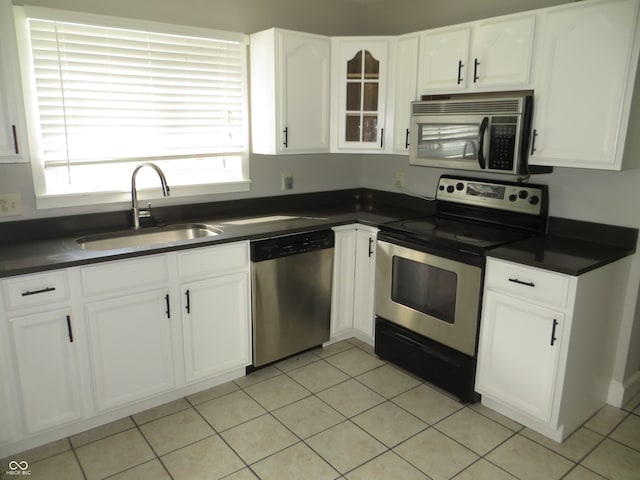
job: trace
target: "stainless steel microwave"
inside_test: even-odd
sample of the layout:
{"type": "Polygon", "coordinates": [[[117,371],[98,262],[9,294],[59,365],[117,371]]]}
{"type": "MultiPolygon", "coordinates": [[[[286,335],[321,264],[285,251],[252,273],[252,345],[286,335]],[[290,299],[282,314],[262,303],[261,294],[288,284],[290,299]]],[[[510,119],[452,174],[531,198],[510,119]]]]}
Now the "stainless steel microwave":
{"type": "Polygon", "coordinates": [[[533,96],[530,91],[499,94],[484,94],[454,95],[442,98],[412,102],[411,109],[410,146],[410,164],[415,165],[517,175],[525,175],[531,173],[527,163],[533,104],[533,96]]]}

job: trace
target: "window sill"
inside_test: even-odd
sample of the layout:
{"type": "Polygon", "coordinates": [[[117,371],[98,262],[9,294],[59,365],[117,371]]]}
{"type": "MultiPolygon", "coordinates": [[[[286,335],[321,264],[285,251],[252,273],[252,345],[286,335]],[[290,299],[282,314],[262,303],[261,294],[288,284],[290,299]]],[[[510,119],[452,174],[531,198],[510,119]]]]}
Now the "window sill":
{"type": "MultiPolygon", "coordinates": [[[[36,206],[37,210],[46,209],[86,206],[91,205],[101,205],[131,202],[131,191],[112,191],[110,192],[82,193],[51,195],[44,194],[36,196],[36,206]]],[[[251,180],[243,180],[225,183],[196,185],[192,186],[171,186],[170,198],[182,198],[227,193],[244,192],[249,191],[251,180]]],[[[166,204],[171,200],[164,201],[159,184],[157,189],[153,188],[138,189],[138,198],[142,207],[151,200],[156,201],[162,199],[162,204],[166,204]]]]}

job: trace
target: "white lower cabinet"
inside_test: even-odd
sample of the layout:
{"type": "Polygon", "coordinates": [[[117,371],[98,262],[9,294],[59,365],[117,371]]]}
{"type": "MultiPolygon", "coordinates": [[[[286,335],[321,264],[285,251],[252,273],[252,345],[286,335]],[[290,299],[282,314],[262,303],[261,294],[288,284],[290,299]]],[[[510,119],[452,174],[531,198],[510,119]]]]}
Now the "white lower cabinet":
{"type": "Polygon", "coordinates": [[[180,253],[178,257],[178,263],[182,304],[182,328],[186,381],[189,383],[236,369],[245,367],[251,363],[251,335],[249,261],[249,242],[238,242],[224,245],[192,250],[180,253]]]}
{"type": "Polygon", "coordinates": [[[185,356],[186,380],[190,382],[221,373],[234,368],[244,367],[251,363],[250,353],[249,308],[249,272],[241,272],[184,284],[181,289],[184,293],[183,329],[185,356]]]}
{"type": "Polygon", "coordinates": [[[557,374],[560,349],[563,314],[522,300],[491,291],[484,298],[484,318],[482,336],[482,367],[478,372],[477,386],[485,395],[499,399],[542,422],[549,423],[557,374]]]}
{"type": "MultiPolygon", "coordinates": [[[[0,332],[6,332],[10,346],[14,382],[4,384],[0,389],[0,404],[11,407],[10,395],[14,394],[18,405],[13,408],[11,417],[20,419],[16,423],[18,436],[36,434],[80,419],[84,416],[81,381],[79,366],[82,356],[81,346],[85,341],[77,336],[77,318],[71,306],[67,274],[64,269],[39,274],[27,275],[2,280],[2,288],[4,309],[0,313],[7,320],[0,332]]],[[[4,432],[0,437],[8,437],[8,423],[2,428],[4,432]]],[[[8,377],[6,369],[2,366],[0,374],[8,377]]],[[[7,355],[2,360],[8,360],[7,355]]]]}
{"type": "Polygon", "coordinates": [[[250,279],[249,241],[231,243],[106,262],[1,280],[0,315],[0,458],[38,446],[240,377],[251,362],[250,279]]]}
{"type": "Polygon", "coordinates": [[[115,261],[81,268],[91,369],[96,407],[99,412],[111,409],[170,390],[174,387],[174,350],[169,292],[169,268],[167,255],[154,255],[137,259],[115,261]]]}
{"type": "Polygon", "coordinates": [[[629,259],[622,260],[578,276],[570,276],[488,257],[486,270],[475,389],[481,394],[483,404],[556,441],[562,441],[606,403],[615,354],[614,326],[620,317],[629,259]]]}
{"type": "Polygon", "coordinates": [[[11,335],[13,340],[19,397],[23,408],[24,422],[27,433],[32,434],[82,418],[82,404],[80,392],[78,363],[76,346],[74,341],[72,319],[70,310],[63,309],[10,319],[11,335]]]}
{"type": "Polygon", "coordinates": [[[374,291],[376,240],[378,228],[358,224],[334,227],[335,237],[331,324],[331,340],[346,338],[354,335],[367,343],[373,344],[374,338],[374,291]]]}
{"type": "Polygon", "coordinates": [[[13,434],[11,420],[11,408],[8,397],[7,387],[11,385],[7,379],[5,379],[4,374],[0,380],[0,445],[10,442],[13,438],[13,434]]]}
{"type": "Polygon", "coordinates": [[[164,289],[111,298],[100,301],[88,303],[86,307],[86,318],[89,337],[92,370],[95,392],[96,407],[100,412],[130,403],[172,389],[175,385],[173,368],[174,364],[173,343],[171,329],[171,319],[168,314],[167,298],[168,292],[164,289]]]}

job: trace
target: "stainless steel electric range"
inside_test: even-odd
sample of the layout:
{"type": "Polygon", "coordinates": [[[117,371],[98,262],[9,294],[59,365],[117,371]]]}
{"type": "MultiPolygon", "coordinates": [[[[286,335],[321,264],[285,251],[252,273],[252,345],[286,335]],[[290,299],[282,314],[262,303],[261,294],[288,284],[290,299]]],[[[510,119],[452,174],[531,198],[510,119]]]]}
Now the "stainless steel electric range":
{"type": "Polygon", "coordinates": [[[376,322],[375,351],[380,357],[399,365],[466,402],[474,402],[477,398],[474,389],[476,358],[486,251],[495,247],[545,233],[548,208],[547,186],[512,182],[492,181],[443,174],[439,181],[436,194],[436,214],[385,224],[378,235],[375,301],[376,322]]]}

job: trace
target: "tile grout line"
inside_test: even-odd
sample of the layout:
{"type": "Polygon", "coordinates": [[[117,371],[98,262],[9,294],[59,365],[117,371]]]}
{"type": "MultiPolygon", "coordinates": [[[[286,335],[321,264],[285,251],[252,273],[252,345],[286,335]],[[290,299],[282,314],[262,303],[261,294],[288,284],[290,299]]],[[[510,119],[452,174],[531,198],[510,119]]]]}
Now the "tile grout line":
{"type": "MultiPolygon", "coordinates": [[[[356,348],[368,355],[372,355],[357,345],[347,342],[352,346],[326,356],[315,355],[318,359],[291,369],[282,370],[274,364],[273,368],[278,372],[270,377],[245,386],[239,385],[234,379],[233,383],[237,389],[206,401],[218,399],[236,392],[241,391],[263,408],[265,412],[257,417],[240,423],[240,425],[259,417],[268,414],[294,436],[298,441],[253,463],[257,463],[299,443],[304,444],[335,470],[339,473],[339,478],[343,478],[354,470],[389,452],[399,455],[392,450],[402,443],[431,428],[445,436],[478,456],[476,460],[454,475],[458,475],[482,459],[499,469],[513,475],[499,466],[488,460],[486,456],[517,435],[571,462],[573,466],[560,478],[564,478],[580,466],[597,475],[601,475],[581,463],[587,458],[608,439],[616,444],[640,453],[640,450],[610,437],[628,418],[640,416],[640,414],[635,412],[638,406],[631,409],[619,408],[626,414],[604,435],[583,424],[580,428],[584,428],[590,432],[601,436],[597,443],[577,461],[567,457],[554,449],[522,434],[526,427],[522,426],[517,430],[512,429],[482,412],[473,409],[471,404],[463,404],[461,408],[447,415],[432,424],[425,422],[427,427],[405,439],[397,445],[389,447],[352,420],[358,416],[386,402],[391,403],[414,417],[419,418],[393,401],[399,396],[425,385],[430,386],[423,381],[417,385],[391,397],[387,397],[360,381],[357,377],[376,370],[388,364],[388,362],[354,376],[344,371],[327,361],[326,359],[356,348]],[[301,400],[311,397],[315,398],[345,418],[335,425],[349,422],[383,445],[385,450],[372,458],[344,473],[339,472],[335,467],[311,447],[306,441],[336,425],[329,427],[310,436],[306,440],[300,437],[275,416],[273,412],[291,405],[301,400]],[[458,441],[438,429],[436,425],[459,412],[465,408],[470,408],[476,413],[497,424],[502,426],[511,432],[510,436],[483,455],[478,454],[458,441]],[[349,417],[344,415],[322,399],[318,394],[340,384],[347,382],[349,380],[354,380],[369,390],[381,396],[383,401],[363,411],[349,417]],[[272,410],[267,409],[245,390],[250,387],[280,376],[284,375],[309,392],[307,396],[272,410]],[[317,392],[312,392],[293,378],[289,373],[322,360],[347,375],[347,379],[317,392]]],[[[129,417],[132,423],[130,427],[83,444],[76,447],[71,441],[72,436],[66,438],[69,449],[62,452],[57,453],[38,459],[36,463],[53,457],[71,451],[83,477],[87,479],[87,475],[78,456],[77,450],[97,442],[136,428],[152,451],[154,458],[119,472],[111,474],[109,478],[155,460],[160,461],[169,478],[173,478],[164,463],[140,428],[144,424],[161,419],[191,408],[211,427],[213,434],[204,438],[209,438],[216,435],[238,456],[244,465],[240,470],[247,468],[257,476],[253,468],[224,440],[221,433],[227,430],[219,432],[204,417],[197,407],[207,402],[196,404],[187,398],[183,396],[188,406],[175,412],[165,414],[148,422],[140,423],[136,422],[133,416],[129,417]]],[[[401,456],[400,457],[419,471],[426,475],[422,470],[401,456]]],[[[165,454],[172,453],[204,439],[183,446],[165,454]]],[[[232,475],[238,471],[227,474],[232,475]]]]}

